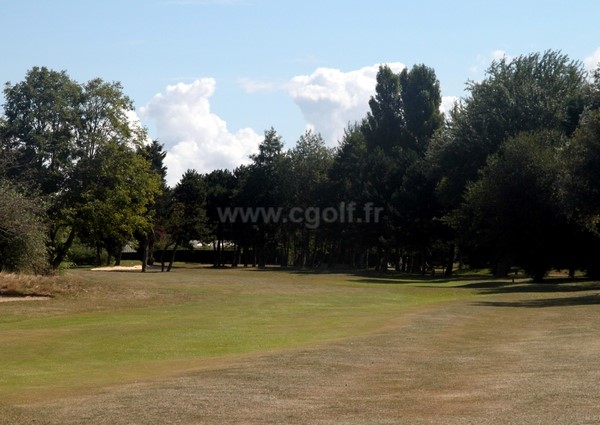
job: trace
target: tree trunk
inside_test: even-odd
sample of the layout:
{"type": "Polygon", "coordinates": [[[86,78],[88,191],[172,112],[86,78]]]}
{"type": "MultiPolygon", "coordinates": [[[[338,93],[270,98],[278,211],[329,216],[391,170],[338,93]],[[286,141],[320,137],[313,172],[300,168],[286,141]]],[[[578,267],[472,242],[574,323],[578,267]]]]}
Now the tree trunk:
{"type": "Polygon", "coordinates": [[[239,263],[240,263],[241,251],[241,247],[239,244],[235,244],[233,257],[232,262],[232,268],[237,268],[239,263]]]}
{"type": "Polygon", "coordinates": [[[533,276],[533,282],[538,283],[542,283],[544,279],[546,273],[545,270],[537,269],[539,270],[535,270],[533,276]]]}
{"type": "Polygon", "coordinates": [[[508,275],[510,267],[509,262],[506,258],[501,258],[503,259],[498,260],[495,275],[495,277],[502,278],[506,278],[508,275]]]}
{"type": "Polygon", "coordinates": [[[145,238],[143,242],[144,244],[142,254],[142,272],[145,273],[147,269],[150,245],[149,238],[145,238]]]}
{"type": "Polygon", "coordinates": [[[258,268],[265,268],[266,266],[265,250],[264,246],[260,246],[258,250],[258,259],[257,264],[258,268]]]}
{"type": "Polygon", "coordinates": [[[449,253],[447,260],[444,276],[448,277],[452,276],[454,263],[455,255],[455,244],[451,244],[450,246],[449,253]]]}
{"type": "Polygon", "coordinates": [[[69,251],[71,247],[75,237],[76,233],[74,229],[75,228],[71,228],[69,235],[67,239],[61,248],[57,251],[56,255],[52,261],[51,266],[54,270],[58,269],[69,251]]]}
{"type": "Polygon", "coordinates": [[[177,249],[178,248],[178,244],[176,243],[172,251],[170,261],[168,267],[166,271],[169,272],[171,271],[174,261],[177,249]]]}
{"type": "Polygon", "coordinates": [[[165,246],[161,251],[160,261],[161,265],[161,272],[165,272],[165,253],[167,249],[167,246],[165,246]]]}
{"type": "Polygon", "coordinates": [[[100,244],[96,244],[96,257],[95,261],[97,266],[101,266],[102,264],[101,254],[102,250],[100,244]]]}
{"type": "Polygon", "coordinates": [[[147,238],[146,236],[147,242],[147,247],[146,264],[149,265],[153,265],[154,261],[154,248],[156,235],[155,234],[154,228],[152,228],[148,233],[147,238]]]}

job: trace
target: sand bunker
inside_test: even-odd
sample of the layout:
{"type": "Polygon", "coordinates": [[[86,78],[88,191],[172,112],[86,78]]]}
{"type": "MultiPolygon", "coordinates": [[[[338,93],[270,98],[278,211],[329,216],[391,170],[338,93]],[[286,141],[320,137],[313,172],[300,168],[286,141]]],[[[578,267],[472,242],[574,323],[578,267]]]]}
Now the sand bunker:
{"type": "Polygon", "coordinates": [[[5,302],[27,301],[36,301],[47,300],[51,298],[52,297],[46,296],[0,296],[0,303],[5,302]]]}
{"type": "Polygon", "coordinates": [[[90,269],[93,271],[141,271],[142,267],[141,265],[135,265],[133,266],[113,266],[101,267],[97,267],[90,269]]]}

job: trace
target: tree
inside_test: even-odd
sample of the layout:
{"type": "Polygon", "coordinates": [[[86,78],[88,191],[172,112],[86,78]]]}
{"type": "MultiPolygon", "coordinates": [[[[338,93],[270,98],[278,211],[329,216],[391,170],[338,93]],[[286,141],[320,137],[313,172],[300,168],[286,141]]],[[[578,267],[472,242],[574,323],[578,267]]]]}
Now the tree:
{"type": "Polygon", "coordinates": [[[479,82],[470,81],[466,87],[470,94],[451,111],[449,124],[440,138],[433,146],[429,154],[440,169],[444,170],[439,182],[440,198],[448,205],[454,208],[460,200],[468,182],[477,181],[478,172],[486,163],[488,156],[497,153],[505,141],[523,132],[534,132],[539,130],[558,131],[568,136],[576,128],[582,108],[586,84],[585,72],[581,63],[573,61],[559,52],[548,51],[542,54],[535,53],[518,57],[514,59],[505,58],[493,62],[486,72],[486,78],[479,82]]]}
{"type": "Polygon", "coordinates": [[[377,74],[376,93],[369,101],[370,110],[363,124],[363,130],[367,147],[371,151],[378,147],[386,153],[391,153],[392,149],[401,144],[405,128],[404,105],[401,90],[401,81],[399,76],[392,71],[390,67],[386,65],[381,65],[377,74]]]}
{"type": "Polygon", "coordinates": [[[3,194],[0,198],[0,271],[44,273],[48,271],[48,254],[46,248],[46,228],[44,220],[44,204],[37,198],[25,197],[15,186],[5,179],[0,179],[0,190],[3,194]]]}
{"type": "Polygon", "coordinates": [[[154,251],[156,243],[161,244],[166,236],[165,227],[168,217],[168,211],[170,200],[172,194],[166,183],[167,167],[163,164],[167,153],[164,149],[164,145],[160,144],[156,139],[149,144],[138,149],[138,153],[144,157],[150,163],[151,169],[159,179],[160,183],[160,190],[158,195],[148,211],[147,215],[152,220],[152,224],[148,232],[137,233],[138,248],[142,255],[142,272],[146,271],[148,265],[154,264],[154,251]]]}
{"type": "MultiPolygon", "coordinates": [[[[335,151],[332,163],[328,173],[328,181],[326,191],[328,199],[338,205],[343,203],[358,206],[365,204],[365,183],[366,177],[365,160],[367,153],[365,138],[359,123],[351,124],[345,129],[343,138],[335,151]]],[[[326,223],[324,227],[332,243],[332,254],[331,263],[342,261],[354,267],[362,267],[367,262],[366,253],[370,245],[367,240],[364,229],[366,224],[357,223],[357,217],[350,222],[344,223],[339,222],[331,223],[326,223]]]]}
{"type": "MultiPolygon", "coordinates": [[[[224,265],[223,254],[225,239],[233,240],[232,227],[231,223],[222,222],[219,212],[227,208],[231,208],[236,187],[236,179],[232,172],[228,170],[214,170],[204,176],[207,188],[206,207],[207,220],[211,237],[215,239],[213,243],[216,253],[214,266],[219,267],[224,265]]],[[[233,263],[237,265],[237,258],[240,254],[239,250],[242,246],[237,246],[233,263]]]]}
{"type": "Polygon", "coordinates": [[[8,157],[12,165],[7,171],[11,179],[18,181],[32,193],[38,191],[44,194],[52,194],[62,190],[76,159],[74,134],[79,124],[79,107],[82,96],[82,88],[68,76],[65,71],[57,72],[44,68],[34,67],[27,73],[24,81],[15,85],[7,83],[4,89],[5,104],[4,109],[6,120],[5,134],[2,140],[3,154],[8,157]]]}
{"type": "Polygon", "coordinates": [[[440,110],[441,100],[441,94],[440,85],[434,70],[424,65],[415,65],[409,71],[406,67],[400,75],[401,96],[402,100],[407,142],[408,147],[421,155],[426,151],[431,139],[439,128],[443,125],[444,119],[440,110]]]}
{"type": "Polygon", "coordinates": [[[562,184],[563,194],[567,203],[568,209],[583,226],[589,230],[600,235],[600,171],[598,165],[600,158],[600,110],[593,110],[586,114],[582,120],[582,124],[575,134],[571,142],[565,151],[564,158],[565,171],[562,184]]]}
{"type": "MultiPolygon", "coordinates": [[[[328,177],[327,174],[331,165],[333,157],[332,151],[326,147],[323,139],[320,134],[316,134],[308,129],[298,140],[295,147],[288,152],[289,168],[283,177],[287,187],[287,199],[288,207],[301,209],[305,212],[310,208],[338,207],[330,200],[325,200],[324,192],[328,177]]],[[[315,223],[299,222],[290,224],[285,228],[286,235],[292,239],[293,249],[294,265],[302,267],[317,263],[318,248],[325,242],[321,229],[316,230],[316,225],[323,225],[323,223],[315,223]]],[[[287,249],[283,256],[287,259],[287,249]]]]}
{"type": "MultiPolygon", "coordinates": [[[[254,211],[274,209],[284,205],[284,189],[282,183],[286,167],[285,163],[286,159],[283,150],[283,143],[275,128],[265,131],[265,136],[259,147],[259,152],[251,156],[252,162],[249,166],[241,187],[239,196],[237,198],[241,206],[254,209],[254,211]]],[[[281,224],[273,218],[269,219],[263,216],[258,218],[257,222],[244,224],[254,227],[253,232],[255,253],[257,257],[259,268],[266,265],[267,252],[269,248],[274,252],[277,248],[277,239],[281,224]]]]}
{"type": "MultiPolygon", "coordinates": [[[[5,99],[5,121],[1,149],[3,156],[12,162],[7,172],[8,177],[26,187],[28,194],[38,193],[48,199],[49,245],[52,267],[57,268],[66,256],[78,232],[83,232],[90,236],[97,233],[87,231],[95,223],[83,223],[81,219],[85,214],[81,208],[87,208],[87,197],[92,193],[98,194],[97,178],[111,172],[100,167],[106,160],[107,152],[118,151],[126,157],[143,146],[146,136],[145,129],[131,123],[126,114],[134,108],[131,100],[123,94],[120,83],[107,83],[98,78],[81,85],[70,79],[66,72],[58,72],[36,67],[28,72],[24,81],[15,85],[7,84],[4,91],[5,99]]],[[[104,193],[106,197],[97,199],[105,209],[109,204],[119,208],[118,203],[111,204],[108,196],[124,196],[134,200],[141,188],[127,180],[121,180],[122,185],[104,193]]],[[[154,184],[151,179],[143,179],[149,171],[145,169],[138,179],[146,181],[149,185],[143,192],[154,193],[154,184]]],[[[97,240],[94,245],[105,243],[107,241],[97,240]]]]}
{"type": "Polygon", "coordinates": [[[600,175],[597,162],[600,161],[600,109],[590,109],[583,117],[580,125],[570,143],[562,153],[562,178],[560,186],[560,191],[565,209],[565,213],[581,227],[582,231],[590,235],[586,240],[589,248],[579,257],[583,260],[580,266],[588,271],[589,276],[600,277],[600,260],[597,255],[600,238],[600,175]]]}
{"type": "Polygon", "coordinates": [[[153,140],[150,144],[145,145],[140,149],[140,153],[150,162],[152,170],[158,175],[161,181],[161,186],[166,187],[167,185],[166,181],[167,171],[167,167],[163,164],[167,153],[164,149],[164,145],[157,140],[153,140]]]}
{"type": "Polygon", "coordinates": [[[113,141],[101,146],[97,151],[94,158],[84,158],[78,163],[73,178],[80,181],[83,190],[73,193],[74,197],[69,202],[72,209],[76,211],[72,225],[83,241],[97,248],[99,253],[102,248],[107,250],[109,257],[113,256],[119,265],[121,251],[125,245],[135,240],[137,234],[145,234],[152,228],[152,217],[150,212],[155,199],[161,191],[159,176],[152,172],[151,165],[144,156],[125,145],[113,141]],[[90,174],[95,177],[93,185],[88,181],[90,174]]]}
{"type": "Polygon", "coordinates": [[[559,132],[540,131],[532,133],[523,133],[507,141],[498,153],[490,157],[478,180],[469,185],[462,206],[451,215],[451,223],[457,227],[462,243],[473,250],[487,252],[503,270],[497,273],[501,275],[505,274],[507,266],[514,264],[521,266],[534,277],[534,281],[541,281],[548,270],[558,264],[565,251],[571,249],[575,230],[565,215],[556,189],[559,181],[559,154],[566,144],[566,138],[559,132]]]}
{"type": "Polygon", "coordinates": [[[391,214],[395,223],[396,246],[396,269],[411,272],[426,272],[431,270],[435,263],[445,265],[445,275],[451,275],[453,270],[455,246],[452,240],[452,235],[442,219],[444,211],[438,200],[436,190],[437,181],[435,175],[431,173],[431,166],[426,158],[408,158],[406,170],[393,195],[392,202],[391,214]]]}
{"type": "Polygon", "coordinates": [[[97,154],[108,141],[122,145],[128,145],[134,148],[142,148],[146,139],[146,130],[128,120],[126,112],[134,110],[132,100],[124,94],[122,85],[118,82],[106,82],[101,79],[96,78],[82,85],[82,98],[77,111],[79,120],[76,129],[76,145],[78,149],[77,158],[94,158],[97,154]]]}
{"type": "MultiPolygon", "coordinates": [[[[167,271],[171,271],[177,250],[181,246],[190,246],[192,241],[201,240],[205,239],[207,234],[206,215],[206,202],[207,192],[206,183],[204,177],[195,170],[187,170],[182,177],[173,190],[171,204],[169,210],[169,216],[165,227],[169,237],[169,241],[164,248],[171,248],[172,252],[167,271]]],[[[164,260],[162,268],[164,269],[164,260]]]]}
{"type": "Polygon", "coordinates": [[[441,103],[439,84],[434,71],[424,65],[416,65],[411,70],[405,69],[399,74],[394,74],[388,66],[381,66],[377,76],[376,95],[369,101],[370,111],[362,126],[367,148],[367,155],[363,162],[365,179],[364,200],[384,209],[381,220],[366,229],[367,238],[377,247],[378,269],[386,270],[392,256],[392,250],[396,251],[394,255],[397,261],[405,239],[401,233],[407,230],[408,223],[398,221],[403,217],[408,217],[403,211],[408,206],[398,204],[398,200],[414,189],[407,186],[409,180],[404,179],[406,172],[423,157],[432,138],[444,121],[438,107],[441,103]],[[402,191],[404,195],[398,195],[398,191],[402,191]]]}

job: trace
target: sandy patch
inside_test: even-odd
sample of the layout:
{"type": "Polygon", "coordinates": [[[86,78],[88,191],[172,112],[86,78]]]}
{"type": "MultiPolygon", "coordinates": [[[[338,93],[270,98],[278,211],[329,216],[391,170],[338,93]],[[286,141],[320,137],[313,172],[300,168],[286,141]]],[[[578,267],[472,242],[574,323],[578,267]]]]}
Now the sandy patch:
{"type": "Polygon", "coordinates": [[[143,266],[139,265],[135,265],[133,266],[115,266],[97,267],[90,269],[93,271],[141,271],[143,266]]]}
{"type": "Polygon", "coordinates": [[[12,296],[0,296],[0,303],[5,302],[26,301],[36,301],[47,300],[51,298],[52,297],[44,296],[22,296],[18,297],[12,296]]]}

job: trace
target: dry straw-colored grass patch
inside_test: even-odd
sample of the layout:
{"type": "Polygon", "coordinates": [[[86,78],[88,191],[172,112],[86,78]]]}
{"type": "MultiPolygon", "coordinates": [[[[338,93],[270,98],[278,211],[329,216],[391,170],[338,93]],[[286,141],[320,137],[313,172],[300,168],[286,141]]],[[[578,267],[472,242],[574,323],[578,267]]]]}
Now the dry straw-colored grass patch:
{"type": "Polygon", "coordinates": [[[77,286],[74,280],[58,275],[46,276],[25,274],[9,273],[0,273],[0,297],[30,297],[35,296],[52,297],[57,295],[70,293],[75,291],[77,286]]]}

